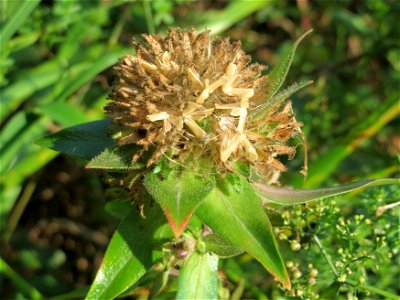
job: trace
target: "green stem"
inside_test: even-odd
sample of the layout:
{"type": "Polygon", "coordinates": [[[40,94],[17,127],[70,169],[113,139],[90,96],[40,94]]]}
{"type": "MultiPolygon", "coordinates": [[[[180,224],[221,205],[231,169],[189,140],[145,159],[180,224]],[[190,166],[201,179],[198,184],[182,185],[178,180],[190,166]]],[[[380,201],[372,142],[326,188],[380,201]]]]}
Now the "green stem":
{"type": "Polygon", "coordinates": [[[3,241],[8,242],[10,239],[23,213],[36,187],[36,182],[35,182],[31,180],[27,184],[24,190],[23,191],[21,196],[10,215],[6,230],[4,233],[3,237],[3,241]]]}
{"type": "MultiPolygon", "coordinates": [[[[350,286],[354,287],[377,294],[386,298],[387,299],[399,300],[398,296],[391,293],[375,287],[365,284],[361,284],[354,280],[350,279],[346,279],[343,283],[350,285],[350,286]]],[[[327,253],[323,247],[321,242],[317,236],[313,234],[312,238],[315,243],[321,252],[321,253],[329,265],[332,271],[335,275],[336,277],[340,276],[338,271],[334,265],[331,258],[328,253],[327,253]]]]}
{"type": "Polygon", "coordinates": [[[325,250],[322,245],[320,240],[319,239],[316,235],[313,235],[312,238],[317,246],[321,252],[323,256],[329,265],[332,271],[335,275],[337,277],[339,276],[339,272],[338,271],[334,265],[329,255],[325,250]]]}

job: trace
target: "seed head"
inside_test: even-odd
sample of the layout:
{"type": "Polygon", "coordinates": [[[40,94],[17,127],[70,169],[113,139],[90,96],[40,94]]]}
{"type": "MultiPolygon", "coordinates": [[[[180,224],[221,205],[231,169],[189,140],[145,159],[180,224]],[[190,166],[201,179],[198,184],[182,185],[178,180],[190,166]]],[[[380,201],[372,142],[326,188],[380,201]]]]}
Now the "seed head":
{"type": "Polygon", "coordinates": [[[282,106],[273,106],[256,119],[251,117],[265,101],[268,93],[268,77],[261,73],[267,68],[257,63],[250,63],[251,58],[242,51],[241,43],[210,36],[209,31],[199,33],[194,30],[186,31],[172,28],[165,38],[155,35],[143,35],[145,43],[134,42],[136,56],[124,56],[116,68],[117,80],[110,95],[111,102],[106,107],[108,117],[114,120],[122,134],[118,140],[119,145],[135,144],[141,146],[141,151],[133,157],[133,161],[137,160],[146,152],[153,153],[147,161],[148,167],[158,161],[162,155],[166,155],[176,161],[183,162],[189,157],[212,157],[211,161],[222,170],[230,170],[233,161],[240,160],[254,167],[266,177],[272,178],[286,167],[275,157],[282,155],[293,156],[295,152],[294,148],[285,144],[289,139],[300,132],[300,123],[296,122],[290,102],[282,106]]]}

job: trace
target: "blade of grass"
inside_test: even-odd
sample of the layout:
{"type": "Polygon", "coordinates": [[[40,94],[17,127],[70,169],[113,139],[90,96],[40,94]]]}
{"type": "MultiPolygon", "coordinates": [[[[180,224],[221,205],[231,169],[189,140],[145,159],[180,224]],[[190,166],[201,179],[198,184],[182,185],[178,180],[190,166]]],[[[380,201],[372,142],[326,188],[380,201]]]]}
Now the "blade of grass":
{"type": "Polygon", "coordinates": [[[20,27],[40,2],[40,0],[25,0],[17,9],[9,19],[1,30],[0,33],[0,52],[3,52],[8,42],[13,35],[20,27]]]}
{"type": "Polygon", "coordinates": [[[14,207],[10,215],[9,216],[6,228],[1,237],[1,240],[7,243],[8,243],[14,231],[17,226],[20,219],[33,193],[36,187],[36,183],[34,180],[30,180],[24,188],[20,198],[14,207]]]}
{"type": "MultiPolygon", "coordinates": [[[[48,118],[40,118],[33,114],[26,114],[27,122],[18,132],[16,135],[19,138],[14,138],[8,143],[2,146],[0,153],[0,159],[1,163],[0,170],[0,174],[3,175],[7,172],[18,159],[19,152],[29,151],[29,145],[27,149],[26,146],[32,142],[32,140],[38,137],[44,133],[46,129],[49,122],[48,118]]],[[[20,112],[24,114],[24,112],[20,112]]]]}
{"type": "Polygon", "coordinates": [[[3,120],[17,107],[27,98],[36,92],[56,82],[62,75],[65,69],[57,59],[44,63],[28,71],[22,73],[15,83],[4,89],[0,94],[1,109],[0,112],[0,119],[3,120]]]}
{"type": "Polygon", "coordinates": [[[75,76],[74,80],[70,81],[67,86],[62,93],[57,96],[55,100],[59,101],[63,101],[65,100],[78,89],[86,83],[93,79],[99,73],[113,65],[117,62],[120,57],[132,52],[132,49],[124,49],[118,48],[109,53],[106,53],[85,69],[76,76],[75,76]]]}
{"type": "Polygon", "coordinates": [[[90,121],[89,117],[80,109],[67,103],[57,101],[40,107],[40,111],[44,116],[48,116],[54,121],[63,125],[64,126],[71,126],[90,121]]]}
{"type": "Polygon", "coordinates": [[[49,162],[59,154],[52,150],[48,149],[44,149],[38,146],[34,146],[35,150],[26,155],[16,163],[10,171],[4,175],[0,175],[0,181],[4,186],[7,190],[16,186],[24,181],[26,177],[30,176],[49,162]]]}
{"type": "Polygon", "coordinates": [[[0,257],[0,272],[10,279],[11,282],[17,287],[19,291],[25,295],[29,299],[44,299],[40,292],[35,288],[27,281],[18,274],[0,257]]]}
{"type": "Polygon", "coordinates": [[[0,210],[0,232],[4,232],[6,228],[7,216],[11,210],[15,203],[21,191],[22,187],[21,185],[16,185],[12,187],[10,187],[0,186],[0,197],[1,201],[0,210]]]}
{"type": "Polygon", "coordinates": [[[215,17],[213,13],[212,16],[213,16],[212,20],[206,22],[197,27],[200,30],[211,30],[211,34],[214,35],[218,34],[224,31],[251,14],[257,11],[266,5],[270,5],[274,3],[273,1],[265,0],[254,0],[252,1],[231,1],[229,5],[224,9],[220,11],[216,12],[215,17]]]}
{"type": "Polygon", "coordinates": [[[152,12],[150,3],[152,3],[149,1],[143,1],[143,5],[145,14],[145,17],[147,25],[147,29],[149,34],[154,34],[156,31],[152,12]]]}

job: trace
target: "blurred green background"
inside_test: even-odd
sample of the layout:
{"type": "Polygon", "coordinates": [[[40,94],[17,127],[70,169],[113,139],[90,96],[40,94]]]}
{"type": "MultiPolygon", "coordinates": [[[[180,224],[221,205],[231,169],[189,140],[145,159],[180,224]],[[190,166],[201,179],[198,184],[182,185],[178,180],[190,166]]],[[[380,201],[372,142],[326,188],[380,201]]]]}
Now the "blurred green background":
{"type": "MultiPolygon", "coordinates": [[[[80,298],[93,279],[118,219],[108,212],[100,172],[84,170],[84,162],[34,145],[35,139],[68,126],[103,118],[103,110],[113,78],[112,66],[125,54],[134,54],[131,44],[133,38],[141,39],[141,33],[164,33],[171,27],[211,29],[212,33],[240,40],[246,52],[252,55],[253,60],[273,68],[279,61],[281,53],[303,33],[313,27],[314,32],[304,40],[298,49],[286,84],[313,79],[313,84],[292,97],[298,120],[303,123],[308,146],[309,172],[306,180],[299,174],[303,161],[303,151],[300,147],[297,157],[289,163],[291,170],[281,178],[283,184],[306,188],[326,186],[362,178],[399,177],[400,122],[399,118],[400,64],[400,0],[291,1],[205,1],[160,0],[148,1],[104,0],[88,1],[58,0],[2,0],[0,4],[1,43],[0,48],[1,129],[0,136],[0,224],[1,228],[0,269],[0,299],[25,299],[51,297],[78,289],[77,294],[64,298],[80,298]]],[[[284,292],[275,287],[265,271],[245,255],[239,259],[224,261],[226,288],[239,297],[283,299],[284,292]]],[[[325,223],[324,232],[334,231],[339,216],[374,215],[377,206],[373,200],[379,196],[382,201],[396,200],[398,188],[360,195],[351,206],[347,200],[338,203],[340,212],[319,221],[325,223]]],[[[387,267],[370,274],[380,288],[399,293],[398,272],[388,260],[387,267]]],[[[385,216],[377,217],[384,226],[398,222],[398,211],[391,211],[385,216]]],[[[312,250],[297,253],[298,261],[306,261],[312,250]]],[[[326,245],[335,245],[335,240],[325,236],[326,245]]],[[[315,290],[318,294],[325,286],[316,284],[315,290]]],[[[398,250],[398,243],[393,245],[389,251],[398,250]]],[[[292,257],[283,250],[283,258],[292,257]]],[[[136,293],[133,298],[147,298],[136,293]]],[[[282,249],[291,249],[283,242],[282,249]]]]}

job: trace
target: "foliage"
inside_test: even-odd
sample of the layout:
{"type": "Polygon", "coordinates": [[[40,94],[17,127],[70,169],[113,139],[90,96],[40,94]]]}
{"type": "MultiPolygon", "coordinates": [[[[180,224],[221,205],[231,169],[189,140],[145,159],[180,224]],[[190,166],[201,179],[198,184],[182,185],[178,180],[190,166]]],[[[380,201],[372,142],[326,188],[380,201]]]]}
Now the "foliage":
{"type": "MultiPolygon", "coordinates": [[[[130,52],[131,38],[143,32],[164,32],[170,26],[208,28],[240,41],[255,60],[273,67],[286,57],[294,40],[312,26],[314,30],[297,49],[287,81],[301,86],[313,80],[314,84],[292,96],[299,121],[303,122],[309,150],[309,174],[307,180],[296,174],[302,162],[299,158],[291,162],[291,171],[282,179],[285,184],[306,188],[314,188],[352,180],[398,176],[399,152],[398,136],[399,92],[395,87],[399,84],[398,14],[400,7],[397,1],[325,2],[296,5],[288,1],[253,1],[251,5],[242,1],[221,2],[203,1],[119,1],[23,1],[2,1],[1,6],[1,53],[0,84],[1,88],[0,183],[1,194],[0,221],[2,242],[0,268],[1,296],[9,299],[54,297],[61,299],[100,297],[94,288],[89,292],[92,281],[103,283],[99,274],[95,276],[114,226],[121,221],[106,253],[102,269],[111,257],[131,256],[118,266],[125,281],[115,280],[117,292],[107,296],[143,294],[150,286],[158,297],[172,297],[179,288],[181,299],[191,291],[183,289],[185,280],[167,272],[177,256],[185,257],[192,253],[182,266],[183,276],[190,276],[190,269],[205,267],[197,273],[215,274],[215,257],[206,253],[210,251],[225,257],[249,252],[268,269],[272,268],[267,256],[275,252],[272,244],[266,255],[249,241],[245,247],[218,226],[220,214],[228,223],[237,212],[225,215],[227,198],[243,201],[238,197],[228,197],[226,190],[237,193],[237,178],[226,187],[218,180],[210,183],[209,191],[189,223],[183,240],[172,244],[167,242],[172,236],[165,219],[155,217],[148,211],[152,239],[160,251],[133,247],[131,229],[143,235],[140,226],[133,229],[127,225],[141,220],[128,201],[111,189],[107,191],[108,197],[117,200],[104,205],[103,188],[96,174],[90,170],[82,176],[81,160],[72,161],[33,143],[47,132],[103,118],[102,111],[112,78],[111,68],[120,56],[130,52]],[[203,212],[206,206],[222,210],[214,219],[217,235],[212,239],[199,236],[200,220],[210,223],[213,216],[203,212]],[[126,262],[137,268],[138,278],[123,276],[126,262]],[[192,240],[202,241],[193,249],[192,240]]],[[[293,285],[292,291],[286,292],[273,283],[273,278],[247,255],[219,260],[218,298],[305,298],[394,298],[399,291],[396,280],[398,276],[398,210],[389,207],[387,202],[399,199],[398,186],[375,188],[363,193],[337,197],[336,201],[309,203],[287,208],[271,205],[264,207],[274,228],[266,231],[272,241],[274,232],[285,265],[293,285]]],[[[93,169],[101,168],[110,156],[119,161],[116,169],[127,168],[126,161],[112,151],[101,152],[109,146],[104,136],[98,136],[103,144],[88,155],[93,169]]],[[[70,146],[70,154],[83,148],[70,146]]],[[[295,84],[288,91],[298,90],[295,84]]]]}

